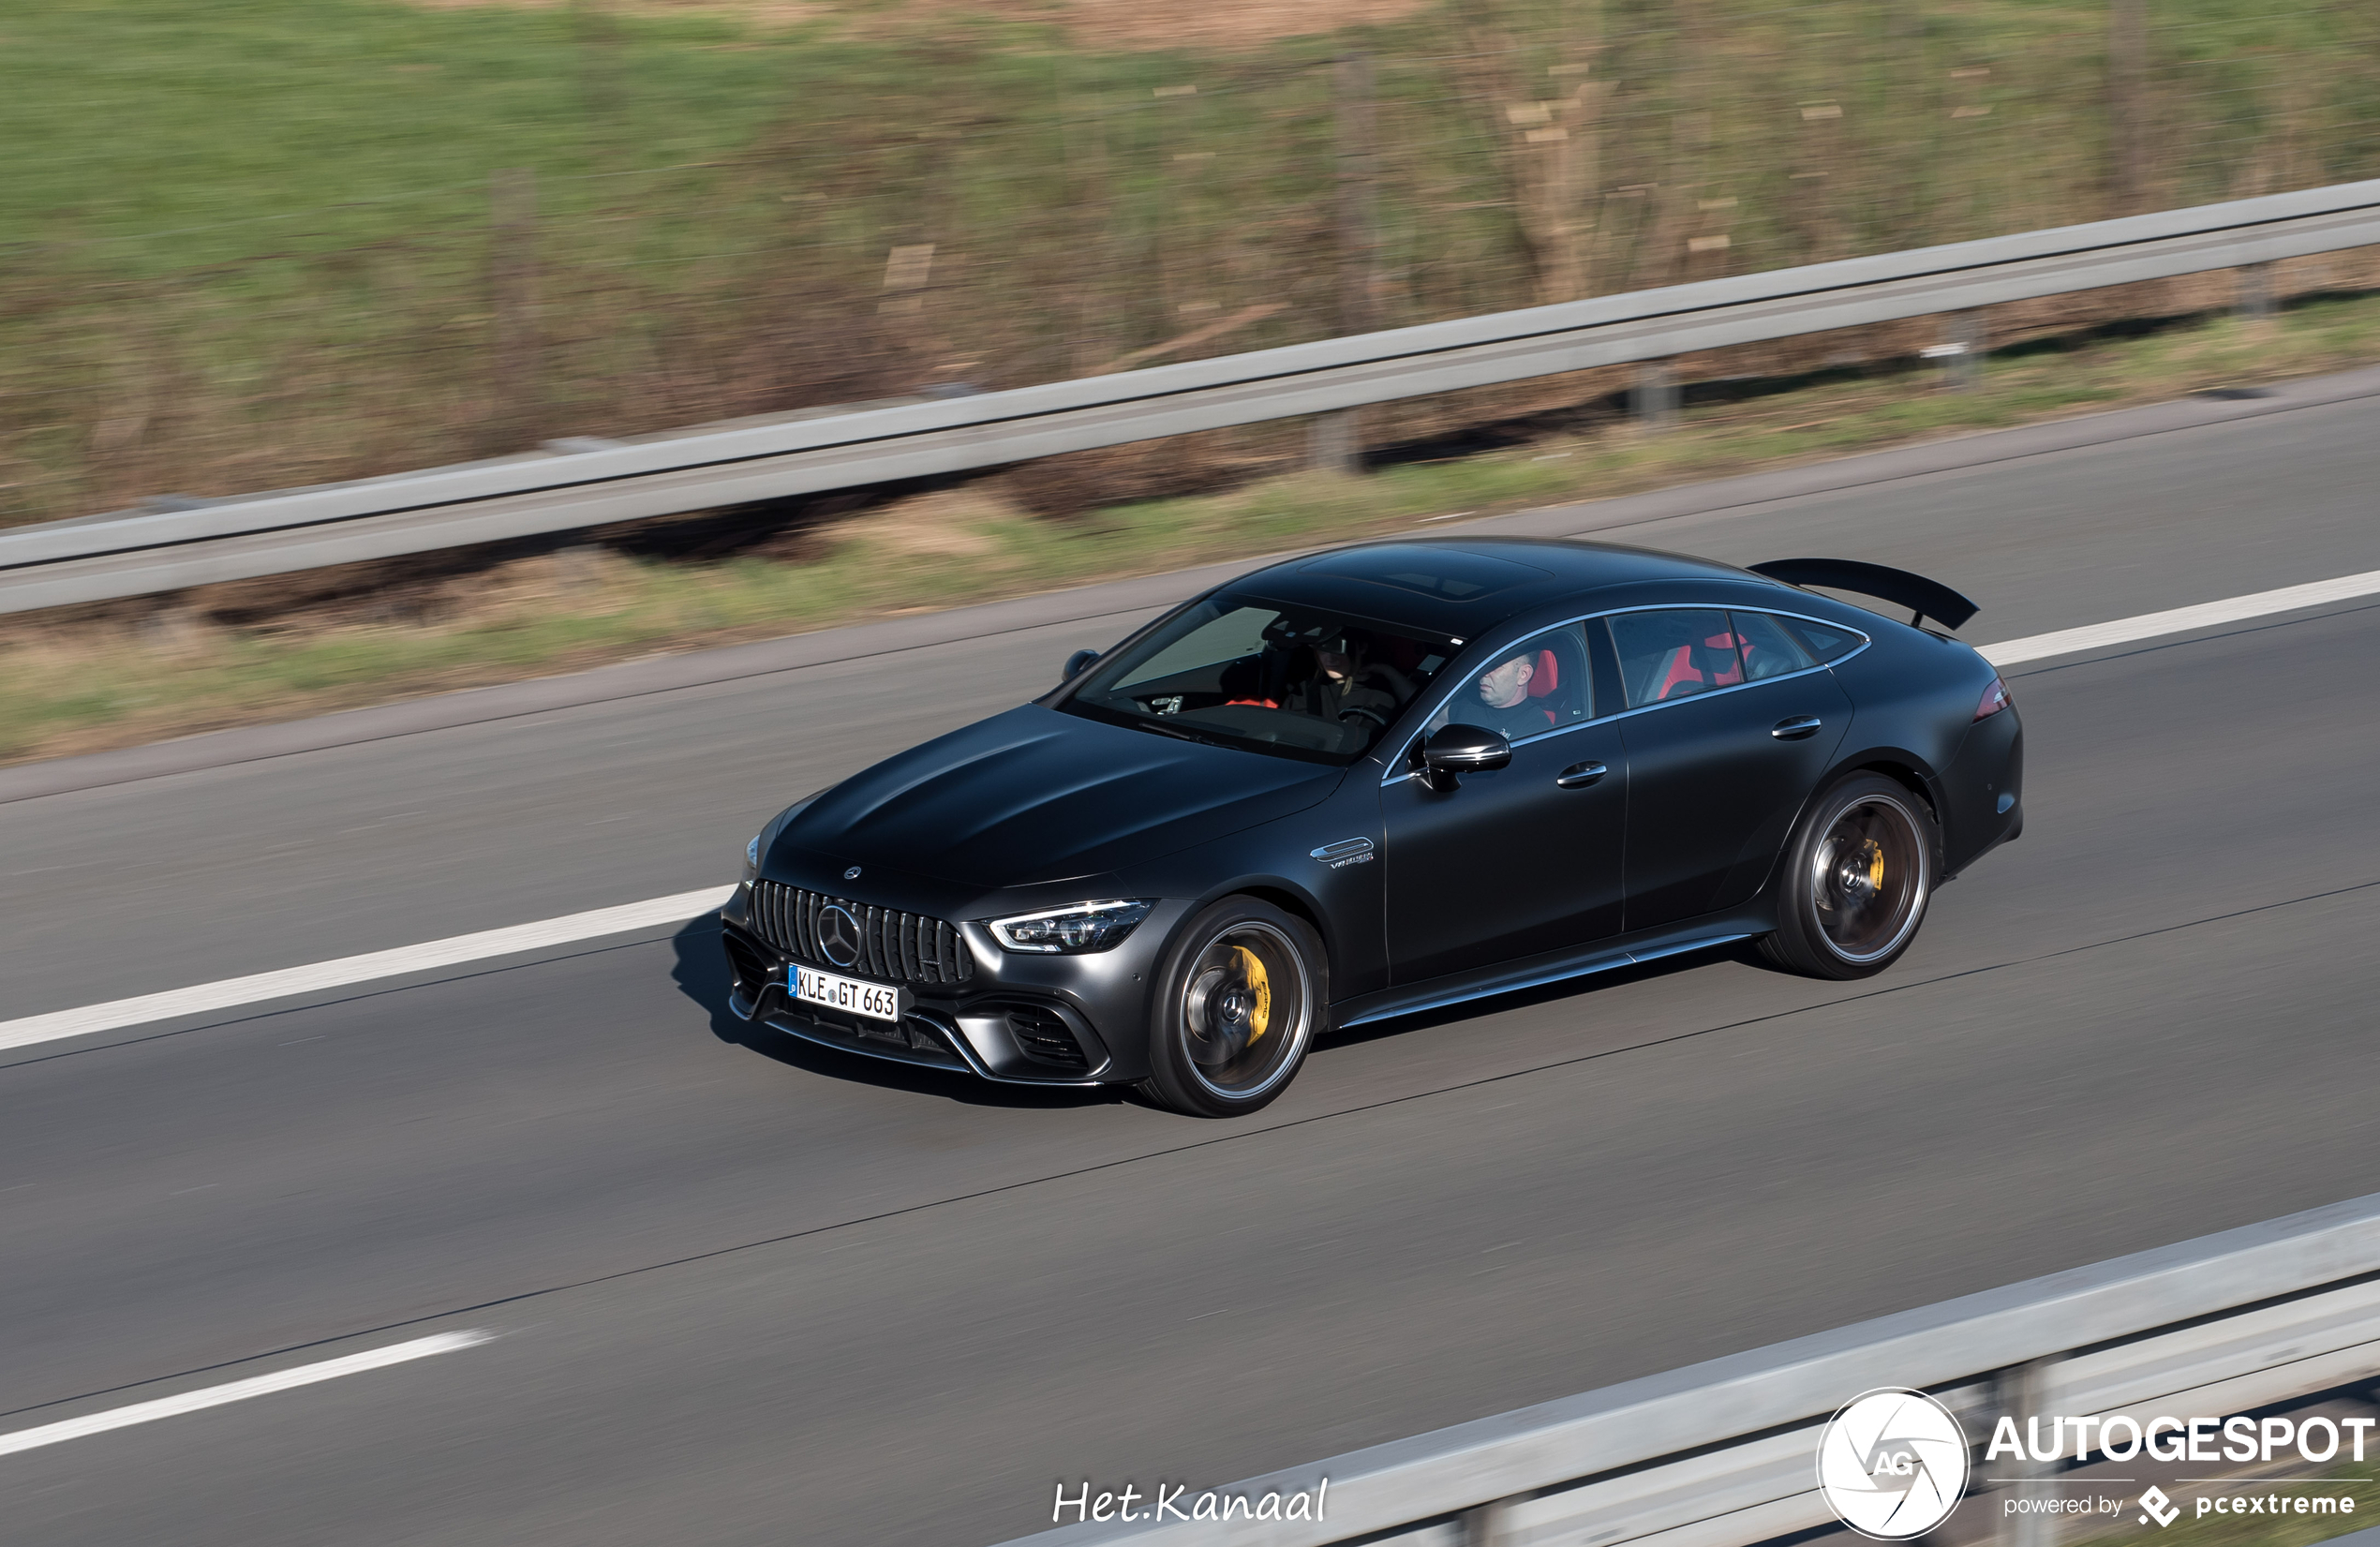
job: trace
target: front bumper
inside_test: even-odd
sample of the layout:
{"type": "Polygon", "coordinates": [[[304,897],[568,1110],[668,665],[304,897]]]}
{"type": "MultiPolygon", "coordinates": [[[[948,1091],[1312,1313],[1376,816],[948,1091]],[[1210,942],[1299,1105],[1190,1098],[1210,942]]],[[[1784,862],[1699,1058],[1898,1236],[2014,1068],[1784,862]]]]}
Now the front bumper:
{"type": "Polygon", "coordinates": [[[1003,950],[979,921],[956,924],[970,959],[966,981],[931,983],[866,973],[796,955],[751,916],[751,883],[744,884],[721,912],[722,938],[731,975],[730,1008],[738,1018],[838,1050],[1013,1083],[1064,1086],[1093,1085],[1144,1078],[1148,986],[1167,935],[1187,911],[1186,903],[1161,903],[1125,941],[1109,950],[1078,956],[1019,954],[1003,950]],[[910,1002],[899,1023],[833,1011],[794,999],[787,980],[795,965],[906,987],[910,1002]]]}

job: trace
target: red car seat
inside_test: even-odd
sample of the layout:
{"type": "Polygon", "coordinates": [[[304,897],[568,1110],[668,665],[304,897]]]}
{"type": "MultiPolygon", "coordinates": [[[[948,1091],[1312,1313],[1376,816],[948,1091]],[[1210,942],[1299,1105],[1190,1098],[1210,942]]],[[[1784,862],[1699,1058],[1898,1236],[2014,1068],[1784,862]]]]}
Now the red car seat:
{"type": "Polygon", "coordinates": [[[1732,632],[1721,632],[1695,645],[1679,646],[1672,652],[1651,702],[1741,683],[1744,679],[1742,662],[1736,652],[1736,639],[1732,632]]]}
{"type": "MultiPolygon", "coordinates": [[[[1549,648],[1540,651],[1534,661],[1532,677],[1526,688],[1527,694],[1531,699],[1542,700],[1552,697],[1560,688],[1558,661],[1554,651],[1549,648]]],[[[1560,722],[1554,707],[1548,706],[1541,709],[1550,726],[1560,722]]]]}

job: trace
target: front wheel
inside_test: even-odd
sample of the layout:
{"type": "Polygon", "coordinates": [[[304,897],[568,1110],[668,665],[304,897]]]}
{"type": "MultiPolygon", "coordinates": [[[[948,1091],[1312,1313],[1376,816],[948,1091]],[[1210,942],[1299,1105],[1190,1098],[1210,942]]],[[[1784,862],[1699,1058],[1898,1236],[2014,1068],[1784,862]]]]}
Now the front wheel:
{"type": "Polygon", "coordinates": [[[1258,899],[1233,896],[1213,904],[1192,920],[1169,956],[1160,980],[1151,1030],[1150,1076],[1142,1089],[1158,1103],[1189,1116],[1229,1117],[1255,1111],[1275,1098],[1293,1078],[1319,1025],[1328,1001],[1327,959],[1320,942],[1307,923],[1258,899]]]}
{"type": "Polygon", "coordinates": [[[1906,787],[1882,775],[1860,772],[1835,783],[1811,804],[1790,842],[1780,878],[1778,929],[1760,942],[1763,953],[1778,965],[1816,977],[1842,980],[1871,975],[1891,965],[1914,939],[1930,899],[1941,841],[1930,811],[1906,787]]]}

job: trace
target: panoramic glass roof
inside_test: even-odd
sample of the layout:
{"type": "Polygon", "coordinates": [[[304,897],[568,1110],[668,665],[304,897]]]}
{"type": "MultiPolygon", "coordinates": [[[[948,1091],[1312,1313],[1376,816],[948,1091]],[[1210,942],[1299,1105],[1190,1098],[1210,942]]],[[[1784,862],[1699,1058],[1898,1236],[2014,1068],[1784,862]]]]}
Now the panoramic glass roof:
{"type": "Polygon", "coordinates": [[[1451,602],[1472,601],[1523,585],[1551,579],[1551,572],[1537,567],[1461,550],[1417,544],[1385,544],[1352,549],[1323,556],[1301,567],[1299,573],[1365,581],[1451,602]]]}

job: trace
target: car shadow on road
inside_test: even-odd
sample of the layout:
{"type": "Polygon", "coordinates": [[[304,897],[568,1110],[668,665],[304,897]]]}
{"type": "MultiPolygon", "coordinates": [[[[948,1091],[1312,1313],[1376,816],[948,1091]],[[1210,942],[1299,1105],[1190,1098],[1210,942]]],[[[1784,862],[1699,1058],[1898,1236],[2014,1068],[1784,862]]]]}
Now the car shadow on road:
{"type": "Polygon", "coordinates": [[[680,991],[707,1012],[710,1031],[720,1040],[788,1067],[825,1078],[978,1106],[1031,1109],[1059,1109],[1133,1104],[1125,1087],[1043,1088],[998,1083],[974,1077],[863,1056],[812,1044],[738,1017],[729,1008],[729,977],[717,920],[707,917],[688,922],[673,939],[676,958],[671,975],[680,991]]]}

